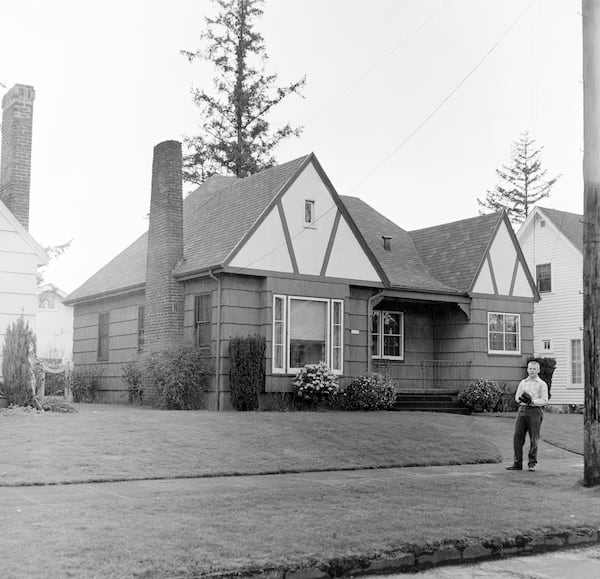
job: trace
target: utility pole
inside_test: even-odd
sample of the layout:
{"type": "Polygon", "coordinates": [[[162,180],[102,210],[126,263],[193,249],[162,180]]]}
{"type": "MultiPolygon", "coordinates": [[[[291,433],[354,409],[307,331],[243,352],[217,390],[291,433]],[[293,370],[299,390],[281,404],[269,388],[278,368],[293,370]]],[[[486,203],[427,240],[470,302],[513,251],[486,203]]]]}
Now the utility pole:
{"type": "Polygon", "coordinates": [[[584,450],[584,486],[589,487],[600,485],[600,259],[599,251],[600,239],[600,3],[596,0],[582,0],[583,52],[584,130],[583,176],[584,180],[584,254],[583,267],[584,367],[585,373],[584,450]]]}

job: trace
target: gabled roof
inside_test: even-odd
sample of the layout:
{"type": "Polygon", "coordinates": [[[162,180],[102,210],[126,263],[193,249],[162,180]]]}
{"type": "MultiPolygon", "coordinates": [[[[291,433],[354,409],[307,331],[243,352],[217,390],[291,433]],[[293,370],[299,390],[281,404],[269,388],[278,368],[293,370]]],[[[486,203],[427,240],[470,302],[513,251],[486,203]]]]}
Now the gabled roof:
{"type": "Polygon", "coordinates": [[[547,218],[551,220],[554,226],[583,254],[583,215],[552,209],[537,207],[547,218]]]}
{"type": "Polygon", "coordinates": [[[409,232],[418,253],[430,274],[442,283],[463,292],[468,292],[471,288],[498,225],[502,217],[502,213],[493,213],[409,232]]]}
{"type": "Polygon", "coordinates": [[[22,238],[29,247],[33,253],[37,255],[38,259],[38,264],[39,266],[48,264],[49,258],[46,252],[43,248],[32,236],[29,232],[0,199],[0,214],[7,220],[10,225],[22,238]]]}
{"type": "Polygon", "coordinates": [[[359,198],[347,196],[341,196],[342,201],[374,256],[378,260],[386,275],[392,288],[444,293],[456,293],[455,289],[446,285],[433,277],[428,271],[417,252],[409,233],[379,213],[359,198]],[[390,250],[384,248],[382,236],[390,236],[390,250]]]}

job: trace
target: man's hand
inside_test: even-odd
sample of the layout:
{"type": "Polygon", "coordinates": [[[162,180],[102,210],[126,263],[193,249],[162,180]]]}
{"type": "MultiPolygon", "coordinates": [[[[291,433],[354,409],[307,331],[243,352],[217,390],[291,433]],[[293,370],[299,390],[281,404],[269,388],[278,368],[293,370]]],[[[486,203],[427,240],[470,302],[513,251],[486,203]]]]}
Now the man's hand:
{"type": "Polygon", "coordinates": [[[526,404],[531,404],[532,400],[532,399],[531,395],[526,392],[524,392],[520,395],[519,400],[521,402],[522,402],[526,404]]]}

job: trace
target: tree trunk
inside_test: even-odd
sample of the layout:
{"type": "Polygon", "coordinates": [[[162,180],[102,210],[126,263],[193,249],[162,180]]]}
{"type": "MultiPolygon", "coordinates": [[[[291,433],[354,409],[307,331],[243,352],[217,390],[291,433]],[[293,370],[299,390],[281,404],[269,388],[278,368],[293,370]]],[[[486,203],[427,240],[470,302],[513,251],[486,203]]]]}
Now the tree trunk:
{"type": "Polygon", "coordinates": [[[588,487],[600,485],[600,408],[599,404],[600,356],[600,281],[598,275],[600,271],[600,256],[598,250],[600,239],[600,112],[598,99],[600,94],[600,44],[598,36],[600,29],[600,7],[596,0],[582,0],[583,40],[584,119],[584,156],[583,161],[584,195],[584,259],[583,263],[584,327],[585,410],[584,417],[584,485],[588,487]]]}

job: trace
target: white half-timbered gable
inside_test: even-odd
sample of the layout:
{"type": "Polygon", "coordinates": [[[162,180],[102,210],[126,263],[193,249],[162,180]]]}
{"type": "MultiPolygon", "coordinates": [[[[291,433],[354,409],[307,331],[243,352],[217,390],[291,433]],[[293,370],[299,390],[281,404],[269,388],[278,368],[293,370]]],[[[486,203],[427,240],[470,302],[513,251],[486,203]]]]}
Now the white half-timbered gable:
{"type": "Polygon", "coordinates": [[[515,241],[513,233],[507,219],[499,221],[497,229],[473,285],[472,292],[477,293],[492,294],[497,295],[533,298],[534,294],[530,280],[528,276],[525,260],[515,241]]]}
{"type": "Polygon", "coordinates": [[[248,270],[262,270],[293,274],[330,277],[380,283],[381,278],[344,215],[337,195],[324,181],[314,162],[307,163],[303,169],[268,209],[267,213],[259,219],[248,237],[233,251],[228,266],[248,270]]]}
{"type": "Polygon", "coordinates": [[[518,232],[518,237],[525,257],[532,273],[536,278],[540,299],[534,310],[534,350],[536,356],[555,358],[557,363],[553,378],[551,404],[583,404],[584,399],[583,352],[583,252],[583,215],[570,213],[536,206],[518,232]]]}

